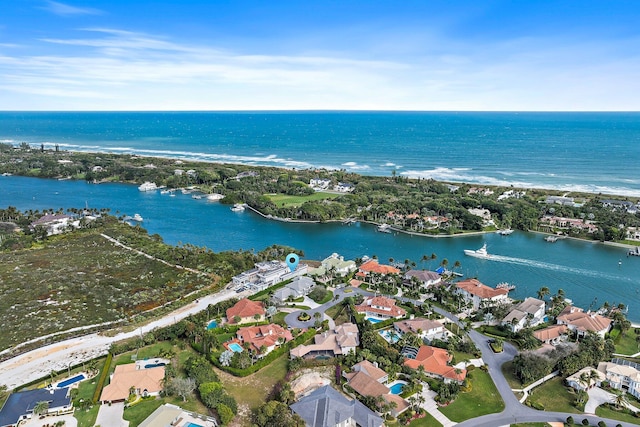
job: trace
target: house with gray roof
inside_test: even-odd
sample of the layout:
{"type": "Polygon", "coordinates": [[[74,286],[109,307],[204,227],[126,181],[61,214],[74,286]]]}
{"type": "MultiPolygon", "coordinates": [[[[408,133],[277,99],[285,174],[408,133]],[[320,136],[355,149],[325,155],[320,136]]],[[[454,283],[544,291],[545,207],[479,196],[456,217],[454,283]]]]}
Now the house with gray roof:
{"type": "Polygon", "coordinates": [[[40,402],[48,402],[48,408],[47,415],[59,415],[73,412],[73,404],[69,393],[70,389],[68,388],[47,388],[24,391],[11,394],[7,399],[0,412],[0,427],[12,427],[17,426],[20,421],[32,418],[35,406],[40,402]]]}
{"type": "Polygon", "coordinates": [[[296,298],[303,297],[307,295],[315,285],[314,280],[309,277],[305,276],[298,276],[290,283],[286,285],[286,286],[275,291],[273,297],[272,297],[274,301],[281,303],[285,301],[290,297],[295,299],[296,298]]]}
{"type": "Polygon", "coordinates": [[[383,427],[383,419],[360,402],[356,400],[350,400],[329,385],[327,385],[316,390],[290,406],[293,412],[300,416],[308,427],[349,427],[353,426],[362,427],[383,427]]]}
{"type": "Polygon", "coordinates": [[[514,307],[502,321],[503,325],[511,329],[512,332],[517,332],[524,328],[536,326],[545,322],[545,302],[535,298],[527,297],[524,301],[514,307]]]}
{"type": "Polygon", "coordinates": [[[426,288],[440,284],[442,280],[441,276],[437,273],[433,271],[423,270],[410,270],[405,273],[404,281],[410,283],[414,278],[419,282],[420,286],[426,288]]]}

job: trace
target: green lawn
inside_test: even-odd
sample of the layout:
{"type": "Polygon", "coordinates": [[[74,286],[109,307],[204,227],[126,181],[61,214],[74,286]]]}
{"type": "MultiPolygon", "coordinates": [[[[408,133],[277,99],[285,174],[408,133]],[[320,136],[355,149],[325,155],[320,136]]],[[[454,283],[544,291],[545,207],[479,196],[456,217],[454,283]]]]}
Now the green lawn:
{"type": "Polygon", "coordinates": [[[287,372],[288,353],[286,353],[264,368],[253,374],[242,378],[233,376],[218,369],[216,371],[228,393],[236,399],[238,405],[247,404],[251,409],[255,409],[264,403],[268,394],[276,383],[284,378],[287,372]]]}
{"type": "Polygon", "coordinates": [[[513,389],[521,389],[525,387],[520,381],[514,374],[513,363],[512,361],[508,361],[502,365],[501,369],[503,374],[509,385],[513,389]]]}
{"type": "Polygon", "coordinates": [[[409,427],[438,427],[443,425],[432,416],[428,413],[427,413],[425,417],[417,419],[411,422],[408,426],[409,427]]]}
{"type": "Polygon", "coordinates": [[[528,401],[537,403],[543,405],[545,411],[553,411],[574,413],[578,414],[582,413],[574,406],[576,395],[568,391],[569,389],[563,385],[563,379],[556,377],[533,389],[528,399],[528,401]]]}
{"type": "Polygon", "coordinates": [[[97,417],[100,405],[92,405],[94,406],[87,410],[76,409],[73,414],[74,418],[78,421],[78,427],[94,427],[97,417]]]}
{"type": "Polygon", "coordinates": [[[615,352],[618,353],[628,355],[632,355],[640,351],[640,346],[636,339],[637,335],[635,333],[633,329],[626,331],[625,335],[620,334],[614,341],[615,345],[615,352]]]}
{"type": "Polygon", "coordinates": [[[295,196],[280,194],[267,194],[266,196],[275,204],[279,207],[286,207],[299,206],[308,201],[320,200],[329,199],[334,199],[340,195],[330,193],[322,192],[317,192],[307,196],[295,196]]]}
{"type": "Polygon", "coordinates": [[[123,418],[129,422],[129,427],[137,427],[143,421],[152,413],[165,402],[161,399],[144,399],[143,401],[125,409],[123,418]]]}
{"type": "Polygon", "coordinates": [[[613,419],[621,421],[628,422],[634,424],[640,424],[640,419],[634,416],[627,413],[617,411],[605,405],[600,405],[596,410],[596,415],[600,417],[613,419]]]}
{"type": "Polygon", "coordinates": [[[479,369],[475,369],[471,374],[472,391],[465,393],[460,393],[454,402],[447,406],[439,410],[452,421],[459,422],[484,415],[499,412],[503,410],[505,406],[489,374],[479,369]]]}

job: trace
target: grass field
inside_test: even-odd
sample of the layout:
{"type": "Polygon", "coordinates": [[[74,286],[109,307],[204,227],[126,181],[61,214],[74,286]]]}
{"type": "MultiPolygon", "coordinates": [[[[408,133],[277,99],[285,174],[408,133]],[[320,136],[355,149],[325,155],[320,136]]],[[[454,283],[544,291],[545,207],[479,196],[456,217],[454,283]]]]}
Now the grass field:
{"type": "Polygon", "coordinates": [[[553,411],[575,413],[579,414],[581,413],[574,405],[576,395],[569,392],[567,388],[563,384],[561,378],[556,377],[533,389],[528,400],[543,405],[545,411],[553,411]]]}
{"type": "Polygon", "coordinates": [[[152,413],[159,407],[164,403],[163,399],[144,399],[144,400],[132,406],[125,409],[124,412],[123,418],[129,422],[129,427],[137,427],[141,423],[152,413]]]}
{"type": "Polygon", "coordinates": [[[266,196],[275,204],[279,207],[295,207],[299,206],[308,201],[322,200],[329,199],[334,199],[340,195],[330,193],[322,192],[317,192],[308,196],[293,196],[281,194],[267,194],[266,196]]]}
{"type": "Polygon", "coordinates": [[[454,402],[447,406],[439,410],[452,421],[459,422],[484,415],[499,412],[503,410],[505,406],[489,374],[479,369],[472,371],[472,391],[465,393],[460,393],[454,402]]]}
{"type": "Polygon", "coordinates": [[[428,413],[427,413],[425,417],[412,421],[408,426],[411,427],[439,427],[443,425],[432,416],[428,413]]]}
{"type": "Polygon", "coordinates": [[[614,410],[609,407],[605,406],[599,406],[596,410],[596,415],[600,417],[614,419],[634,424],[640,424],[640,419],[632,415],[614,410]]]}
{"type": "Polygon", "coordinates": [[[615,347],[615,352],[618,353],[628,355],[632,355],[640,351],[640,344],[636,340],[637,335],[632,328],[623,335],[621,334],[616,337],[614,341],[615,347]]]}

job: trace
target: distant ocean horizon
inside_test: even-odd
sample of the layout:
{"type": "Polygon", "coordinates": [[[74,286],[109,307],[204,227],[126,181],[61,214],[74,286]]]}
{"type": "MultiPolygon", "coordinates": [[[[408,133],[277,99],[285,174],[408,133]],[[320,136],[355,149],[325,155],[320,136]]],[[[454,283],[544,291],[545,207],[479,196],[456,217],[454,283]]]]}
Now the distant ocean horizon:
{"type": "Polygon", "coordinates": [[[560,192],[575,192],[640,197],[640,112],[468,112],[334,111],[234,111],[230,112],[0,112],[0,142],[15,144],[21,143],[73,151],[118,153],[212,162],[304,169],[344,170],[365,175],[389,176],[393,174],[415,178],[429,178],[447,182],[548,189],[560,192]]]}

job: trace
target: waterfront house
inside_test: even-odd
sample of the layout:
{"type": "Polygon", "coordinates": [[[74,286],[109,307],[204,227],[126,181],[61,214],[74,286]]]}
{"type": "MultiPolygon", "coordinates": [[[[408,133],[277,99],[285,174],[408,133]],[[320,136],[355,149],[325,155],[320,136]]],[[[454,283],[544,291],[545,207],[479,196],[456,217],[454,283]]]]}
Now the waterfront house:
{"type": "Polygon", "coordinates": [[[60,234],[68,230],[79,227],[80,221],[76,219],[75,221],[71,216],[63,214],[47,214],[34,221],[29,226],[30,230],[35,230],[37,226],[46,229],[47,235],[55,235],[60,234]]]}
{"type": "Polygon", "coordinates": [[[236,338],[241,344],[248,343],[250,349],[262,357],[275,349],[276,347],[292,340],[293,337],[290,331],[277,324],[268,324],[259,326],[243,327],[239,329],[236,334],[236,338]]]}
{"type": "Polygon", "coordinates": [[[549,231],[558,230],[574,230],[579,232],[583,231],[591,234],[598,231],[598,227],[594,224],[588,221],[581,219],[545,215],[540,220],[540,227],[547,227],[549,231]]]}
{"type": "Polygon", "coordinates": [[[39,402],[48,402],[48,409],[44,415],[59,415],[73,413],[73,404],[70,394],[70,388],[66,387],[64,388],[43,388],[18,392],[10,394],[0,410],[0,427],[15,427],[23,421],[30,419],[34,416],[33,410],[39,402]]]}
{"type": "Polygon", "coordinates": [[[240,300],[233,306],[226,310],[227,321],[230,323],[234,323],[238,324],[250,322],[254,322],[263,320],[266,312],[263,303],[259,301],[253,301],[246,298],[240,300]]]}
{"type": "Polygon", "coordinates": [[[535,298],[527,297],[524,301],[514,307],[502,321],[501,323],[515,333],[524,328],[537,326],[545,321],[545,302],[535,298]]]}
{"type": "Polygon", "coordinates": [[[354,191],[355,187],[353,184],[347,183],[338,182],[334,187],[333,190],[338,192],[342,192],[345,193],[354,191]]]}
{"type": "Polygon", "coordinates": [[[159,366],[140,369],[140,366],[135,363],[118,365],[111,376],[109,385],[105,386],[99,399],[103,403],[119,402],[124,401],[133,393],[141,397],[156,396],[162,391],[165,372],[165,366],[159,366]]]}
{"type": "Polygon", "coordinates": [[[311,427],[383,427],[384,421],[378,415],[356,399],[350,400],[329,385],[326,385],[309,394],[290,406],[291,410],[305,421],[306,426],[311,427]]]}
{"type": "Polygon", "coordinates": [[[369,297],[364,300],[362,304],[355,306],[356,312],[364,314],[366,318],[371,318],[383,320],[393,318],[400,318],[406,316],[406,310],[400,307],[396,306],[396,302],[394,299],[382,296],[375,296],[373,297],[369,297]]]}
{"type": "Polygon", "coordinates": [[[590,332],[595,333],[604,338],[605,334],[610,331],[612,321],[613,320],[593,312],[585,312],[580,307],[568,306],[558,315],[556,319],[558,324],[567,326],[569,330],[573,331],[580,337],[584,336],[590,332]]]}
{"type": "Polygon", "coordinates": [[[473,310],[478,310],[482,304],[485,305],[493,305],[502,302],[507,302],[508,298],[508,288],[492,288],[485,285],[476,279],[467,279],[457,282],[455,285],[455,292],[462,296],[466,301],[472,305],[473,310]]]}
{"type": "Polygon", "coordinates": [[[252,269],[235,276],[231,279],[235,287],[247,287],[259,291],[265,289],[283,281],[307,274],[307,264],[299,263],[296,269],[292,272],[284,261],[276,260],[262,262],[256,263],[252,269]]]}
{"type": "Polygon", "coordinates": [[[334,274],[338,276],[343,277],[357,270],[356,262],[352,260],[344,260],[344,258],[337,253],[333,253],[332,255],[328,257],[321,261],[321,266],[313,272],[314,274],[320,276],[328,274],[334,274]]]}
{"type": "Polygon", "coordinates": [[[312,358],[321,357],[334,357],[338,355],[346,355],[350,353],[355,353],[356,349],[359,344],[358,326],[351,323],[345,323],[338,326],[333,330],[323,332],[314,336],[314,344],[308,345],[301,345],[291,350],[290,355],[291,358],[298,357],[312,358]]]}
{"type": "Polygon", "coordinates": [[[593,387],[600,387],[602,382],[606,380],[605,374],[590,366],[584,368],[566,378],[567,385],[579,391],[585,391],[593,387]]]}
{"type": "Polygon", "coordinates": [[[534,337],[540,341],[545,344],[556,345],[562,342],[567,338],[567,334],[568,328],[566,325],[552,325],[543,329],[537,330],[533,332],[534,337]]]}
{"type": "Polygon", "coordinates": [[[453,357],[447,350],[435,347],[423,345],[418,350],[414,358],[405,358],[404,365],[413,369],[417,369],[422,366],[426,374],[432,377],[441,379],[447,382],[456,381],[454,382],[462,383],[466,377],[466,369],[459,369],[449,365],[453,357]]]}
{"type": "Polygon", "coordinates": [[[317,191],[327,190],[331,184],[331,180],[327,179],[314,178],[310,180],[310,187],[317,191]]]}
{"type": "Polygon", "coordinates": [[[405,281],[411,283],[412,279],[416,279],[419,283],[421,287],[426,288],[440,284],[442,280],[441,276],[437,273],[432,271],[424,270],[410,270],[406,272],[404,277],[405,281]]]}
{"type": "Polygon", "coordinates": [[[606,379],[611,387],[615,389],[625,391],[636,398],[640,399],[640,367],[637,363],[631,362],[621,359],[613,359],[612,362],[599,362],[597,370],[605,375],[606,379]]]}
{"type": "Polygon", "coordinates": [[[278,303],[282,303],[290,298],[294,299],[308,295],[311,290],[315,285],[314,280],[306,276],[298,276],[290,283],[275,291],[273,296],[273,300],[278,303]]]}
{"type": "Polygon", "coordinates": [[[396,332],[401,335],[408,333],[416,334],[424,340],[431,341],[436,338],[441,339],[446,339],[447,335],[446,329],[441,322],[424,318],[411,318],[394,322],[393,326],[396,332]]]}
{"type": "Polygon", "coordinates": [[[371,274],[376,274],[382,276],[393,274],[399,274],[400,270],[397,268],[389,265],[379,264],[377,259],[372,259],[367,261],[360,266],[356,275],[357,277],[362,279],[371,278],[371,274]]]}

